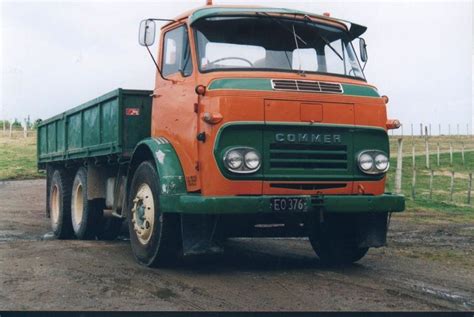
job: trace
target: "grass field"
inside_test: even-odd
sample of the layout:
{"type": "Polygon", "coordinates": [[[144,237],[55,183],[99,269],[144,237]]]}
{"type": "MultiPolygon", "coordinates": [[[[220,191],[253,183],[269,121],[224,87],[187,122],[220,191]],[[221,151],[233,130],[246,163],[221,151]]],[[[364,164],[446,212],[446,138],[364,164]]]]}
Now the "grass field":
{"type": "Polygon", "coordinates": [[[23,136],[23,132],[18,131],[14,131],[12,138],[6,137],[0,134],[0,180],[19,179],[28,179],[44,177],[44,174],[38,173],[36,163],[36,134],[31,134],[26,140],[23,136]]]}
{"type": "MultiPolygon", "coordinates": [[[[407,199],[407,205],[412,208],[458,211],[461,212],[474,211],[474,191],[472,194],[473,205],[467,205],[468,177],[469,173],[474,173],[474,139],[471,137],[444,137],[430,138],[429,143],[430,148],[430,169],[425,166],[426,164],[424,150],[424,139],[419,137],[417,138],[405,137],[403,147],[402,190],[407,199]],[[412,197],[412,181],[413,175],[412,144],[415,143],[415,149],[416,157],[415,162],[416,174],[415,201],[412,197]],[[452,202],[450,196],[451,171],[455,171],[454,186],[454,192],[452,202]],[[434,170],[432,200],[429,196],[430,170],[434,170]],[[462,158],[460,150],[463,142],[465,146],[465,165],[462,164],[462,158]],[[449,144],[451,143],[453,147],[453,165],[450,164],[449,144]],[[440,143],[440,166],[437,165],[437,143],[440,143]]],[[[387,191],[394,191],[395,173],[397,163],[396,150],[396,138],[391,138],[391,166],[386,187],[387,191]]]]}

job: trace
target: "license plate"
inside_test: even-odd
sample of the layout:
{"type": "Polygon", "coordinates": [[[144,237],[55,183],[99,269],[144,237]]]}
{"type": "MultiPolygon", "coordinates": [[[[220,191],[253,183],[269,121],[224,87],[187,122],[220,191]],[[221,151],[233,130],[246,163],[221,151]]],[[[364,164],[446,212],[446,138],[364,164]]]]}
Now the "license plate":
{"type": "Polygon", "coordinates": [[[307,206],[306,199],[302,198],[272,198],[270,202],[271,207],[272,211],[279,212],[303,212],[307,211],[307,206]]]}

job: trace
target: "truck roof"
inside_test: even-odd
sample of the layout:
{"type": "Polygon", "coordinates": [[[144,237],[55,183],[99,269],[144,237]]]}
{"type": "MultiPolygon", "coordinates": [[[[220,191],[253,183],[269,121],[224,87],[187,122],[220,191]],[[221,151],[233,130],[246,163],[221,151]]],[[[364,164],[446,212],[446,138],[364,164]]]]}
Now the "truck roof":
{"type": "MultiPolygon", "coordinates": [[[[184,13],[175,18],[176,21],[187,18],[190,25],[201,19],[209,17],[224,16],[247,15],[251,16],[263,13],[272,14],[293,15],[302,17],[307,16],[311,18],[316,18],[320,20],[325,20],[329,22],[336,22],[346,28],[353,38],[357,38],[366,31],[367,27],[348,21],[334,18],[309,12],[293,9],[268,7],[248,6],[206,6],[197,8],[184,13]]],[[[163,27],[166,27],[168,24],[163,27]]]]}

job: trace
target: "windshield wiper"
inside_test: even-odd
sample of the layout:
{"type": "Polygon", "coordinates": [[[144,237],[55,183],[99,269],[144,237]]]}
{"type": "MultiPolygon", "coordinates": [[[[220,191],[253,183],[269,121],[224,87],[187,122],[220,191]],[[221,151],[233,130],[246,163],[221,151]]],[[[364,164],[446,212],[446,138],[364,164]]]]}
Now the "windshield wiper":
{"type": "MultiPolygon", "coordinates": [[[[328,40],[321,35],[316,30],[316,33],[331,50],[343,61],[344,61],[344,59],[333,47],[328,40]]],[[[312,22],[312,21],[307,14],[306,16],[305,14],[304,18],[312,22]]]]}
{"type": "Polygon", "coordinates": [[[294,25],[292,25],[292,29],[294,38],[297,51],[298,55],[299,68],[298,71],[299,74],[304,75],[304,71],[302,71],[301,66],[302,66],[301,61],[301,56],[299,47],[298,42],[297,35],[295,31],[294,25]]]}

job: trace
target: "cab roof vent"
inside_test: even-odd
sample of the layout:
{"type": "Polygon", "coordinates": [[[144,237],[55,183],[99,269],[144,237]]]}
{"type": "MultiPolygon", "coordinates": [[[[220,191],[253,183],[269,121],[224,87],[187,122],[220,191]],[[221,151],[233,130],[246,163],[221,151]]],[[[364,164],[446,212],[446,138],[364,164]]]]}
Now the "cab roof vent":
{"type": "Polygon", "coordinates": [[[338,83],[321,82],[317,81],[295,80],[288,80],[272,79],[272,88],[275,90],[293,91],[304,92],[327,93],[343,93],[342,85],[338,83]]]}

